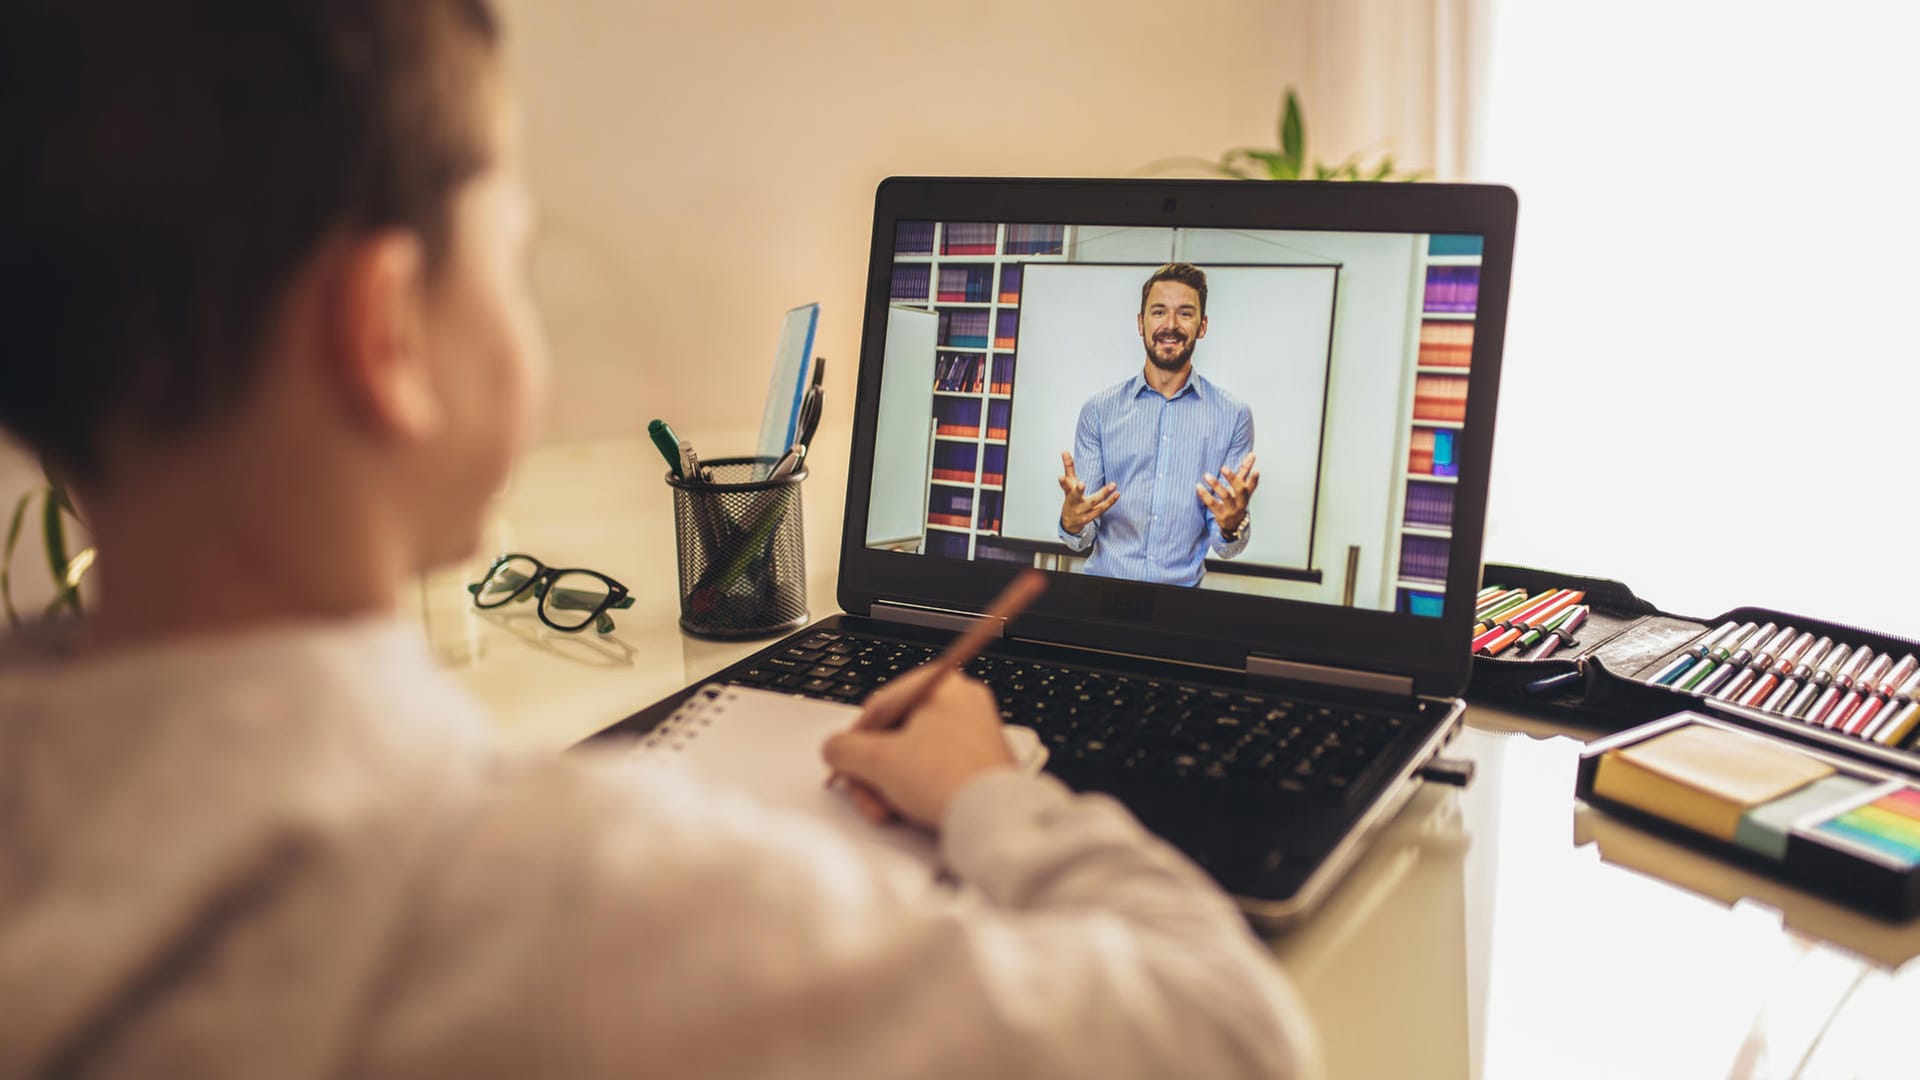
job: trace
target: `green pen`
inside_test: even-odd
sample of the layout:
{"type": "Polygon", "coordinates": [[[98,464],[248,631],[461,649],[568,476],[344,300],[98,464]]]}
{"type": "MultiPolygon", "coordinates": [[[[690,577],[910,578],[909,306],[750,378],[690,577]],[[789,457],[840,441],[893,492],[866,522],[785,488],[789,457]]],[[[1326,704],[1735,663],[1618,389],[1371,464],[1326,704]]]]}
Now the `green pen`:
{"type": "Polygon", "coordinates": [[[672,430],[663,420],[653,419],[648,426],[648,432],[652,440],[667,462],[674,479],[684,479],[680,458],[680,441],[674,434],[672,430]]]}

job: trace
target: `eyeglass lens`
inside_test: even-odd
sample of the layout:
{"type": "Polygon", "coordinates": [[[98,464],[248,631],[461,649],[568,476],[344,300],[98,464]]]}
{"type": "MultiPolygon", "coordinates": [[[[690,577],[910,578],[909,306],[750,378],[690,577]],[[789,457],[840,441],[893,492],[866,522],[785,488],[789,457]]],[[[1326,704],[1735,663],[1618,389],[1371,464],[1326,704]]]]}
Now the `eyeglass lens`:
{"type": "Polygon", "coordinates": [[[572,630],[586,626],[609,598],[610,589],[607,583],[595,575],[577,572],[559,574],[549,583],[542,598],[544,615],[558,628],[572,630]]]}
{"type": "Polygon", "coordinates": [[[512,600],[534,577],[539,571],[539,566],[534,560],[520,555],[502,561],[492,569],[475,598],[475,603],[481,607],[495,607],[512,600]]]}

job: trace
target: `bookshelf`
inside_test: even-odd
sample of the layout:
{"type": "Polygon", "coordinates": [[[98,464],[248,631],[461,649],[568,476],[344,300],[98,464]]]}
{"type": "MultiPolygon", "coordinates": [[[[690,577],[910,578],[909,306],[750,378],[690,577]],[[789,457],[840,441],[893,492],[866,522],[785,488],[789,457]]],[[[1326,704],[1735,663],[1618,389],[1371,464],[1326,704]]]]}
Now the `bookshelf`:
{"type": "Polygon", "coordinates": [[[1030,563],[1032,554],[998,544],[1017,353],[1018,311],[1025,263],[1069,260],[1073,241],[1071,226],[945,222],[903,222],[896,229],[891,302],[933,310],[939,317],[932,402],[935,436],[928,486],[926,553],[1030,563]]]}
{"type": "Polygon", "coordinates": [[[1408,426],[1409,436],[1404,498],[1397,533],[1396,611],[1438,615],[1441,609],[1447,572],[1458,465],[1457,441],[1464,424],[1482,252],[1480,237],[1435,234],[1429,238],[1421,273],[1424,284],[1408,426]]]}

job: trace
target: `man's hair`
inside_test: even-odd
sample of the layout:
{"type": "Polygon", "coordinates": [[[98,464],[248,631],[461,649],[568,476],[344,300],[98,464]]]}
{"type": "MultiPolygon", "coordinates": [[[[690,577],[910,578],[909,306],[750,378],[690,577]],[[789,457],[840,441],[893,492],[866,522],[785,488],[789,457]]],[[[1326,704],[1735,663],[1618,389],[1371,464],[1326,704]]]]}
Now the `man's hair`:
{"type": "Polygon", "coordinates": [[[159,435],[214,419],[248,392],[286,288],[330,234],[396,228],[421,238],[430,275],[446,255],[453,195],[491,163],[490,115],[478,90],[493,66],[500,31],[490,0],[4,0],[0,10],[0,250],[0,424],[74,480],[100,480],[105,432],[122,423],[159,435]]]}
{"type": "Polygon", "coordinates": [[[1172,281],[1184,284],[1196,290],[1199,302],[1199,315],[1205,316],[1208,288],[1205,272],[1193,264],[1182,262],[1164,264],[1155,271],[1142,286],[1140,312],[1145,312],[1149,295],[1154,284],[1161,281],[1172,281]]]}

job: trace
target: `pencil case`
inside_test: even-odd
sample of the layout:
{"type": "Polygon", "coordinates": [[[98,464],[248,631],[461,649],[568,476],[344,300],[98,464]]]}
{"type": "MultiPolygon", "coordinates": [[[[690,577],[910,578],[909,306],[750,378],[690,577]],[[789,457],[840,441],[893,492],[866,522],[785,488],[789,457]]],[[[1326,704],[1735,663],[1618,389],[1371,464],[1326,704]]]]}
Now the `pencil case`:
{"type": "Polygon", "coordinates": [[[1920,641],[1772,608],[1742,606],[1709,618],[1665,612],[1618,581],[1491,563],[1483,570],[1483,583],[1538,592],[1558,588],[1580,590],[1588,613],[1567,644],[1545,659],[1475,655],[1471,689],[1480,698],[1563,715],[1600,727],[1623,728],[1687,709],[1702,710],[1740,726],[1770,732],[1821,751],[1920,777],[1920,641]]]}

